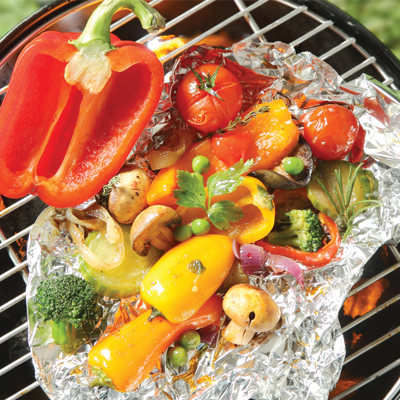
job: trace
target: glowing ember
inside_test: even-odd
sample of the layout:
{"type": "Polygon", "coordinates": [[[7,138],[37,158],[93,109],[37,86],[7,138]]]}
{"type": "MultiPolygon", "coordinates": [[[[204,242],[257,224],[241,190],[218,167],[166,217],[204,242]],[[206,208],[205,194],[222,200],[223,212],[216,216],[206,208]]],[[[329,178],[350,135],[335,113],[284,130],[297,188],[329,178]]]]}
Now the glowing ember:
{"type": "Polygon", "coordinates": [[[149,48],[154,51],[158,58],[160,58],[177,49],[183,46],[188,40],[186,39],[176,37],[173,35],[164,35],[166,36],[161,36],[154,39],[148,44],[149,48]]]}
{"type": "Polygon", "coordinates": [[[4,202],[3,201],[1,195],[0,196],[0,211],[4,210],[5,208],[4,202]]]}
{"type": "MultiPolygon", "coordinates": [[[[25,238],[21,238],[17,240],[16,243],[19,249],[18,252],[20,256],[21,259],[24,259],[26,255],[26,248],[27,240],[23,239],[25,238]]],[[[0,209],[1,211],[1,206],[0,209]]]]}
{"type": "MultiPolygon", "coordinates": [[[[193,37],[177,37],[173,35],[166,35],[153,38],[147,45],[150,49],[154,51],[158,58],[160,58],[181,47],[188,42],[195,38],[193,37]]],[[[226,32],[222,31],[221,33],[215,35],[211,35],[197,43],[200,44],[207,44],[212,46],[223,47],[231,47],[234,43],[233,41],[226,32]]]]}
{"type": "MultiPolygon", "coordinates": [[[[341,393],[346,390],[358,383],[362,379],[360,378],[343,378],[345,379],[340,378],[334,390],[330,392],[329,399],[330,399],[341,393]]],[[[350,399],[356,392],[353,393],[346,396],[346,399],[350,399]]]]}
{"type": "Polygon", "coordinates": [[[361,334],[356,334],[353,330],[351,344],[351,348],[353,348],[361,337],[363,335],[361,334]]]}
{"type": "Polygon", "coordinates": [[[357,316],[361,316],[377,307],[377,303],[382,294],[389,284],[388,280],[384,278],[372,284],[361,291],[355,295],[349,298],[344,302],[343,307],[344,314],[353,318],[356,318],[357,316]]]}

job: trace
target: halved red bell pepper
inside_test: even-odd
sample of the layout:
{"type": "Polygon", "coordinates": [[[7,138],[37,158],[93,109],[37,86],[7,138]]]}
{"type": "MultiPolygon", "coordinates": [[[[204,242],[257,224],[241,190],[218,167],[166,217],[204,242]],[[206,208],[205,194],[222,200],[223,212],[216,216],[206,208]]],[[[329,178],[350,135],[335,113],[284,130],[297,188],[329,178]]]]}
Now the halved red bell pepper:
{"type": "Polygon", "coordinates": [[[153,30],[164,26],[165,20],[143,0],[108,0],[101,4],[91,16],[82,34],[72,33],[46,32],[40,35],[25,47],[17,60],[6,96],[0,111],[0,193],[10,198],[19,198],[30,193],[36,194],[49,205],[57,207],[73,207],[95,195],[118,171],[154,112],[160,98],[163,84],[163,68],[154,53],[141,44],[120,40],[109,32],[112,15],[120,8],[129,8],[140,18],[144,29],[153,30]]]}

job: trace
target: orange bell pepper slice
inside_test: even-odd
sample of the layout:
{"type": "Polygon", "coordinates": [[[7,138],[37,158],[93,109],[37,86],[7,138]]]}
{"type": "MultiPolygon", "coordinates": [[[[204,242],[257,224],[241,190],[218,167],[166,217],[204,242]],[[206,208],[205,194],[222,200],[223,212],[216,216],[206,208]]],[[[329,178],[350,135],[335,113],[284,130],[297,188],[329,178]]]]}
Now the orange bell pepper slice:
{"type": "Polygon", "coordinates": [[[212,153],[211,143],[211,139],[204,139],[203,141],[194,143],[182,157],[173,165],[169,167],[161,169],[152,183],[147,194],[147,203],[150,205],[164,205],[176,209],[178,206],[175,198],[173,194],[174,190],[178,189],[177,182],[177,170],[183,170],[193,172],[192,165],[193,158],[199,155],[206,156],[210,161],[211,166],[209,171],[203,175],[206,182],[208,177],[217,172],[228,169],[228,167],[212,153]]]}
{"type": "Polygon", "coordinates": [[[92,383],[93,386],[106,385],[114,388],[119,391],[125,392],[134,390],[149,374],[168,347],[186,331],[190,329],[198,329],[211,324],[219,320],[222,310],[222,299],[214,294],[193,317],[179,324],[174,324],[161,317],[157,317],[149,321],[151,310],[145,312],[113,333],[99,341],[90,351],[88,357],[88,363],[96,377],[92,383]]]}
{"type": "MultiPolygon", "coordinates": [[[[227,230],[220,230],[211,224],[211,228],[210,233],[228,236],[236,240],[241,244],[245,244],[252,243],[265,237],[273,229],[275,218],[275,209],[273,201],[269,196],[264,185],[258,179],[251,177],[245,177],[241,185],[233,192],[227,195],[215,196],[212,199],[212,204],[218,201],[225,200],[230,200],[234,202],[236,206],[240,207],[245,215],[239,221],[231,223],[231,228],[227,230]]],[[[198,208],[188,208],[180,206],[176,211],[182,216],[182,224],[189,224],[194,220],[198,218],[208,219],[205,210],[198,208]]]]}
{"type": "Polygon", "coordinates": [[[250,135],[249,143],[245,153],[245,160],[253,159],[254,162],[249,172],[261,169],[271,169],[276,165],[291,152],[298,142],[299,138],[299,133],[295,124],[293,123],[291,115],[283,100],[275,100],[271,102],[259,104],[251,109],[245,111],[242,116],[248,115],[251,111],[255,111],[264,106],[269,106],[269,112],[259,114],[249,121],[248,125],[240,126],[229,132],[229,135],[242,134],[246,132],[250,135]]]}

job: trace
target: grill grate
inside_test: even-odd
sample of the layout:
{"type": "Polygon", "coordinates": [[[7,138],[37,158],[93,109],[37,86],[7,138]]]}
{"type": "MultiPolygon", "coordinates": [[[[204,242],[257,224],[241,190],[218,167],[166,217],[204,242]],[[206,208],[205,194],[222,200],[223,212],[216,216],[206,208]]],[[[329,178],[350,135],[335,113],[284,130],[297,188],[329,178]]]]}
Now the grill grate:
{"type": "MultiPolygon", "coordinates": [[[[265,0],[251,1],[235,0],[226,8],[231,8],[232,4],[236,6],[229,17],[198,35],[180,48],[163,57],[161,61],[165,63],[200,41],[226,28],[231,24],[244,20],[250,30],[247,39],[259,40],[263,42],[276,40],[276,31],[300,17],[305,18],[309,21],[310,30],[291,40],[291,44],[301,51],[307,50],[309,41],[314,39],[328,30],[330,35],[336,37],[330,48],[318,56],[323,60],[335,61],[342,52],[351,50],[355,56],[353,65],[347,63],[344,72],[331,63],[341,74],[342,79],[347,79],[366,71],[385,84],[397,89],[392,76],[377,62],[376,58],[360,46],[354,37],[350,37],[337,27],[333,21],[324,19],[313,12],[305,5],[283,0],[265,0]],[[260,10],[271,5],[276,6],[283,12],[272,22],[262,25],[258,17],[260,10]]],[[[20,276],[25,284],[27,276],[27,262],[19,256],[14,245],[19,238],[26,238],[31,228],[28,222],[18,233],[5,235],[9,231],[7,219],[18,219],[32,203],[36,203],[34,218],[38,215],[43,206],[37,198],[30,195],[14,203],[0,213],[0,260],[5,266],[0,265],[0,293],[5,290],[8,281],[20,276]]],[[[62,19],[80,13],[88,15],[87,10],[97,2],[87,0],[84,4],[80,3],[62,15],[43,25],[32,34],[13,47],[0,61],[0,70],[7,63],[14,64],[16,56],[25,44],[41,31],[48,29],[54,24],[56,29],[62,19]]],[[[186,2],[191,7],[169,20],[166,27],[166,32],[198,13],[205,12],[218,0],[204,0],[196,2],[186,2]]],[[[398,359],[334,397],[332,400],[342,399],[400,365],[400,359],[398,359]]],[[[397,270],[400,266],[400,255],[396,248],[391,245],[390,250],[396,262],[350,292],[349,297],[354,295],[366,287],[397,270]]],[[[13,360],[7,365],[0,364],[0,382],[12,382],[7,377],[18,365],[30,363],[31,354],[29,352],[13,360]]],[[[343,328],[344,333],[352,329],[398,301],[400,293],[391,299],[343,328]]],[[[400,326],[346,358],[345,365],[392,337],[400,331],[400,326]]],[[[27,322],[21,322],[19,326],[7,332],[0,337],[0,357],[10,340],[23,333],[26,337],[27,322]]],[[[7,310],[12,312],[17,305],[25,300],[25,293],[22,293],[0,305],[0,330],[3,325],[3,313],[7,310]]],[[[5,400],[18,399],[40,386],[36,381],[23,388],[12,387],[8,394],[17,391],[5,400]]],[[[122,28],[136,18],[131,14],[121,18],[112,24],[112,31],[122,28]]],[[[393,400],[400,387],[400,379],[388,393],[384,400],[393,400]]],[[[159,9],[167,4],[168,0],[155,0],[149,3],[159,9]]],[[[129,38],[144,44],[155,37],[150,34],[140,38],[129,38]]],[[[36,391],[25,397],[36,398],[43,394],[36,391]]],[[[0,90],[0,95],[6,92],[7,85],[0,90]]],[[[4,384],[0,384],[0,397],[2,389],[4,384]]]]}

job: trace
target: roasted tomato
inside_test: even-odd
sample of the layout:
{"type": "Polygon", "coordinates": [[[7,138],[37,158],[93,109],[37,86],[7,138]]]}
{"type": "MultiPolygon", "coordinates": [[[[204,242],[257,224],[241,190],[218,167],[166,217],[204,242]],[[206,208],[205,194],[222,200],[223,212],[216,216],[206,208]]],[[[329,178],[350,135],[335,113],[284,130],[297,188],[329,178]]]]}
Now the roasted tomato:
{"type": "Polygon", "coordinates": [[[181,82],[177,90],[177,95],[176,104],[179,111],[186,122],[197,131],[203,134],[209,133],[221,128],[227,127],[230,121],[234,120],[240,111],[242,104],[242,88],[237,78],[227,69],[220,65],[212,64],[205,64],[187,73],[181,82]]]}
{"type": "Polygon", "coordinates": [[[355,142],[359,128],[358,120],[351,111],[344,107],[334,104],[329,104],[318,107],[311,112],[304,114],[301,119],[304,126],[303,136],[310,146],[314,156],[326,161],[337,160],[341,159],[348,154],[355,142]]]}
{"type": "Polygon", "coordinates": [[[214,135],[212,139],[212,150],[216,157],[228,165],[232,165],[236,163],[241,159],[246,159],[246,151],[249,145],[251,138],[249,133],[245,131],[240,133],[231,133],[229,132],[222,135],[214,135]]]}

